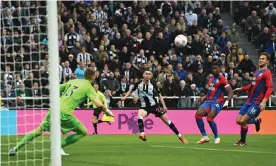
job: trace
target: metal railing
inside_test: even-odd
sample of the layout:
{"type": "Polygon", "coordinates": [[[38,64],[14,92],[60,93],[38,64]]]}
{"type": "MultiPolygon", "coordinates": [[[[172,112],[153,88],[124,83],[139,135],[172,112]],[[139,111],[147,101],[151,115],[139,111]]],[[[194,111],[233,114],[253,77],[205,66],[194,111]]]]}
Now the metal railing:
{"type": "MultiPolygon", "coordinates": [[[[19,97],[23,100],[46,100],[50,98],[47,96],[42,96],[40,97],[19,97]]],[[[247,96],[237,96],[236,98],[232,98],[230,103],[230,107],[234,107],[234,101],[236,100],[245,99],[249,97],[247,96]]],[[[2,98],[2,101],[17,100],[17,98],[15,97],[6,97],[2,98]]],[[[181,99],[177,96],[163,96],[164,99],[181,99]]],[[[271,96],[268,101],[268,105],[266,106],[271,107],[272,107],[272,98],[275,98],[276,100],[276,96],[271,96]]],[[[188,96],[190,97],[185,97],[187,98],[194,101],[198,99],[201,96],[188,96]]],[[[120,100],[122,98],[118,96],[119,97],[112,97],[112,99],[120,100]]],[[[133,97],[127,97],[127,99],[133,99],[133,97]]],[[[122,105],[124,108],[124,101],[122,101],[122,105]]],[[[158,96],[157,98],[156,96],[157,101],[159,100],[158,96]]],[[[87,99],[87,104],[89,101],[89,99],[87,99]]],[[[227,96],[224,97],[227,98],[227,96]]]]}
{"type": "MultiPolygon", "coordinates": [[[[239,99],[245,99],[249,97],[247,96],[239,96],[235,98],[232,98],[230,103],[230,107],[234,107],[234,100],[239,99]]],[[[163,96],[163,99],[181,99],[177,96],[163,96]]],[[[191,101],[193,98],[194,102],[196,100],[201,96],[190,96],[185,98],[189,98],[191,101]]],[[[271,96],[268,101],[268,107],[272,107],[272,97],[276,97],[276,96],[271,96]]],[[[113,99],[121,99],[121,97],[113,97],[113,99]]],[[[133,97],[127,97],[127,99],[133,99],[133,97]]],[[[157,98],[156,96],[157,101],[159,100],[158,96],[157,98]]],[[[227,96],[224,96],[224,98],[227,98],[227,96]]],[[[123,106],[123,102],[122,100],[122,104],[123,106]]]]}

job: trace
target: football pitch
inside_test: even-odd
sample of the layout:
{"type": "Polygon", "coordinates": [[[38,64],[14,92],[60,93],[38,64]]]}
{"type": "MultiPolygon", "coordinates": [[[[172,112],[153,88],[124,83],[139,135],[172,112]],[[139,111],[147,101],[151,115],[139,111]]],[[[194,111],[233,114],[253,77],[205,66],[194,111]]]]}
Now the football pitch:
{"type": "MultiPolygon", "coordinates": [[[[248,144],[244,147],[237,147],[233,146],[239,137],[238,135],[221,135],[221,144],[215,145],[212,138],[210,142],[202,145],[194,144],[200,139],[200,135],[185,135],[189,142],[188,144],[183,144],[173,135],[147,135],[148,140],[145,143],[138,139],[137,135],[90,135],[85,137],[75,144],[64,148],[65,152],[71,155],[62,157],[63,166],[123,166],[177,166],[181,165],[188,166],[271,166],[276,164],[276,146],[275,135],[249,135],[247,139],[248,144]]],[[[12,136],[1,136],[1,166],[32,166],[49,165],[49,159],[50,155],[49,146],[49,136],[44,136],[44,142],[40,137],[34,141],[29,143],[26,147],[21,149],[16,156],[10,157],[7,156],[8,149],[14,146],[18,137],[12,136]]]]}

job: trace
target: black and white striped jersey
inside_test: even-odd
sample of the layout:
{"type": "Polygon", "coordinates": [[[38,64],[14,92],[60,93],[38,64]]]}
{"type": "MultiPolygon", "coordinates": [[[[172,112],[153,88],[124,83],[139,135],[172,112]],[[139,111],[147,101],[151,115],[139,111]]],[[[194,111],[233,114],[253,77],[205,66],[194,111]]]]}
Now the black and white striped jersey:
{"type": "Polygon", "coordinates": [[[155,83],[151,81],[148,82],[148,84],[146,84],[142,81],[140,81],[136,83],[132,89],[132,92],[136,90],[137,90],[138,96],[140,99],[141,103],[141,107],[151,107],[157,105],[159,105],[156,99],[156,96],[159,96],[161,93],[159,89],[157,88],[155,83]]]}

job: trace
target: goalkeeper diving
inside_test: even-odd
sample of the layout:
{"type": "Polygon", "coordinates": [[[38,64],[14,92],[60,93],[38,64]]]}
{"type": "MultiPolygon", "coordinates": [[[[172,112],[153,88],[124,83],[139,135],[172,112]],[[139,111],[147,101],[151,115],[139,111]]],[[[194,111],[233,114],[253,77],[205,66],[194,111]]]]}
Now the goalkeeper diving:
{"type": "MultiPolygon", "coordinates": [[[[101,102],[97,99],[95,90],[91,84],[95,79],[95,73],[92,68],[87,68],[84,75],[84,79],[79,79],[71,80],[65,83],[60,85],[60,90],[62,94],[60,98],[60,106],[61,106],[60,110],[61,132],[65,134],[71,131],[75,132],[75,133],[66,137],[61,143],[61,155],[69,155],[64,152],[62,148],[77,142],[87,134],[87,130],[84,126],[73,114],[74,110],[82,103],[88,98],[92,101],[95,106],[102,109],[108,116],[113,116],[112,112],[101,102]]],[[[18,142],[16,146],[9,151],[9,155],[12,156],[16,155],[17,151],[29,142],[35,138],[39,136],[44,132],[50,132],[50,110],[45,117],[43,121],[39,127],[26,135],[23,138],[20,142],[18,142]]]]}

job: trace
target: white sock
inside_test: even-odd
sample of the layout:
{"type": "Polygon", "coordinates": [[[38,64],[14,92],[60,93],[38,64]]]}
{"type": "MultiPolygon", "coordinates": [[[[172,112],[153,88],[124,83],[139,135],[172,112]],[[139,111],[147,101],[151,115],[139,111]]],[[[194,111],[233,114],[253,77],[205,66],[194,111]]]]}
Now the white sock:
{"type": "Polygon", "coordinates": [[[203,136],[203,139],[209,139],[208,136],[203,136]]]}
{"type": "Polygon", "coordinates": [[[146,134],[143,132],[141,132],[141,134],[146,134]]]}
{"type": "Polygon", "coordinates": [[[179,133],[178,136],[179,138],[183,136],[179,133]]]}

